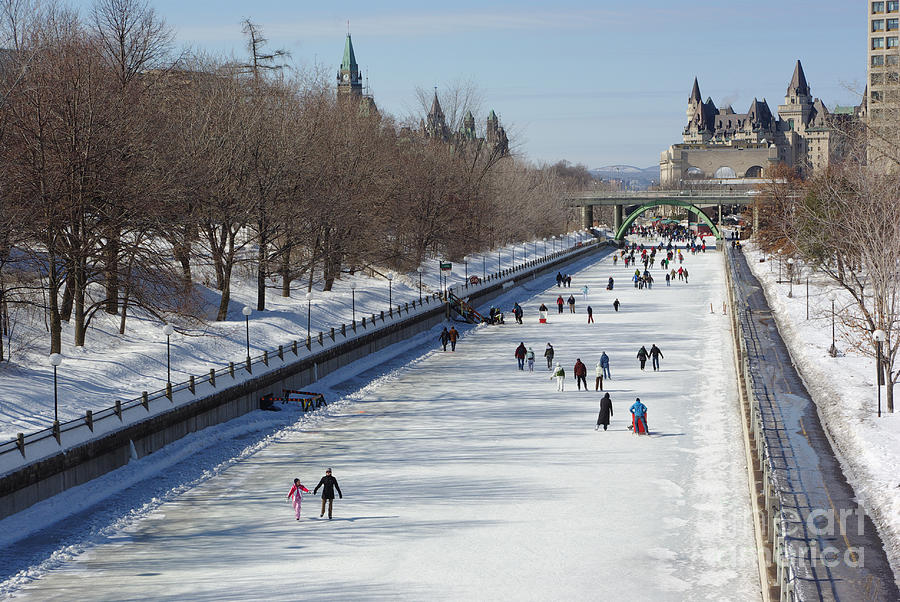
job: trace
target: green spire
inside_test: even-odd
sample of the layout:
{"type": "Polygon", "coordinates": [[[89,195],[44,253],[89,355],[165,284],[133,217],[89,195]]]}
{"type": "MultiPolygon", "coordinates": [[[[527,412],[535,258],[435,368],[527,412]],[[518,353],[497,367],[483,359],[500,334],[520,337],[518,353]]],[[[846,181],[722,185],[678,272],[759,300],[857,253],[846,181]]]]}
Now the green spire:
{"type": "Polygon", "coordinates": [[[343,60],[341,66],[341,70],[356,71],[358,70],[358,66],[355,57],[350,34],[348,32],[346,39],[343,60]]]}

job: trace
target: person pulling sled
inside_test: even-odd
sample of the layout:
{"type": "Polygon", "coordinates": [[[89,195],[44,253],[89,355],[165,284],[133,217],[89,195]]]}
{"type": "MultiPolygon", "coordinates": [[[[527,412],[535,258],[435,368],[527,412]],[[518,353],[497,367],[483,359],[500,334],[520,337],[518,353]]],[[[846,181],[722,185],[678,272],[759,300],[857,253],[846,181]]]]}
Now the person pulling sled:
{"type": "Polygon", "coordinates": [[[642,435],[649,435],[649,431],[647,421],[647,407],[637,397],[635,402],[630,409],[633,418],[632,425],[632,430],[633,434],[642,435]]]}

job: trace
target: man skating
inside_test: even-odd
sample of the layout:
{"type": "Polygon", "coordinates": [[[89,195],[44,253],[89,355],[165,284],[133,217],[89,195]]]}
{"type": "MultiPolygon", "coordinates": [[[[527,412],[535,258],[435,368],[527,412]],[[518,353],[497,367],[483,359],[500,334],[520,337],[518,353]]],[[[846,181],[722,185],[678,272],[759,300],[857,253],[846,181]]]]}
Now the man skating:
{"type": "MultiPolygon", "coordinates": [[[[451,345],[451,351],[455,351],[456,344],[459,337],[459,334],[453,325],[448,332],[448,338],[451,345]]],[[[446,345],[445,348],[446,351],[446,345]]]]}
{"type": "Polygon", "coordinates": [[[545,359],[546,357],[548,371],[552,369],[552,365],[554,354],[554,349],[548,341],[544,354],[545,359]]]}
{"type": "Polygon", "coordinates": [[[576,382],[578,390],[581,391],[581,385],[584,384],[584,390],[587,391],[588,389],[587,385],[586,380],[587,369],[585,364],[578,357],[577,359],[573,371],[576,378],[576,382]]]}
{"type": "Polygon", "coordinates": [[[652,359],[652,364],[654,372],[659,370],[659,359],[664,357],[660,349],[654,344],[653,344],[649,352],[649,354],[652,359]]]}
{"type": "Polygon", "coordinates": [[[520,342],[520,345],[515,349],[514,355],[517,360],[519,370],[522,371],[524,370],[524,366],[525,358],[527,353],[527,349],[524,344],[524,342],[520,342]]]}
{"type": "MultiPolygon", "coordinates": [[[[611,374],[609,366],[609,358],[607,354],[603,351],[601,355],[600,361],[600,365],[603,370],[603,376],[607,379],[611,379],[611,374]]],[[[602,381],[601,383],[601,391],[602,389],[602,381]]]]}
{"type": "Polygon", "coordinates": [[[443,351],[447,351],[447,345],[449,341],[449,332],[445,326],[439,336],[439,339],[443,347],[443,351]]]}
{"type": "Polygon", "coordinates": [[[332,518],[332,511],[334,496],[334,491],[337,490],[339,496],[342,500],[342,493],[337,481],[332,475],[332,468],[327,468],[324,475],[314,489],[313,494],[315,495],[320,487],[323,487],[322,500],[322,504],[320,518],[324,516],[327,503],[328,517],[330,521],[332,518]]]}

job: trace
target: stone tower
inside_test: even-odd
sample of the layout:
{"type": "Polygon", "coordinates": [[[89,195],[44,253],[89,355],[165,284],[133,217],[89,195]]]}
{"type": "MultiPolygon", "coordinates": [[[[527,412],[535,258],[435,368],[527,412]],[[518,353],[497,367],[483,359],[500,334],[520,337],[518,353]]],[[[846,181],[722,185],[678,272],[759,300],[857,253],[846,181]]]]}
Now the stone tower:
{"type": "Polygon", "coordinates": [[[338,98],[352,98],[357,100],[363,98],[363,92],[362,75],[357,64],[350,34],[348,33],[346,37],[343,59],[339,70],[337,74],[338,86],[338,98]]]}

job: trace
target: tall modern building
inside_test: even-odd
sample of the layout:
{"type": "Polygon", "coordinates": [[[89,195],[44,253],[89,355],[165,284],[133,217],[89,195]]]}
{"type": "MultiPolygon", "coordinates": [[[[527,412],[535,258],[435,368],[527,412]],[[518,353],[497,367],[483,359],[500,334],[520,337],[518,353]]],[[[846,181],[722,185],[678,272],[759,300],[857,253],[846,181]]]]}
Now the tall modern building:
{"type": "Polygon", "coordinates": [[[897,159],[897,149],[884,139],[896,139],[890,130],[896,130],[900,125],[896,123],[900,117],[900,0],[866,0],[868,35],[867,33],[868,65],[866,99],[866,117],[869,125],[868,146],[868,156],[870,163],[880,161],[887,155],[897,159]]]}

